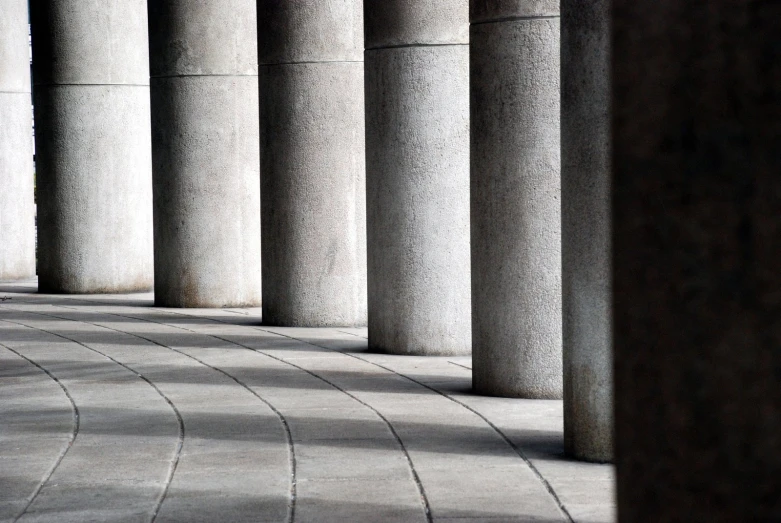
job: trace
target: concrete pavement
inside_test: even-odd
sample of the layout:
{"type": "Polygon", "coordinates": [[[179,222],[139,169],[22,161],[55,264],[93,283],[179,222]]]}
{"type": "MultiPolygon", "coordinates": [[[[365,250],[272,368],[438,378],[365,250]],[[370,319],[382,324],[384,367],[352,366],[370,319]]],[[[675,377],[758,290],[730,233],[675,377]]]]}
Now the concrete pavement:
{"type": "Polygon", "coordinates": [[[259,309],[165,309],[153,307],[152,294],[108,295],[37,295],[35,281],[0,285],[0,521],[264,521],[285,522],[372,521],[427,522],[614,521],[613,467],[568,460],[562,452],[562,402],[555,400],[523,400],[477,396],[470,393],[471,365],[469,357],[416,357],[367,353],[366,329],[262,327],[259,309]]]}

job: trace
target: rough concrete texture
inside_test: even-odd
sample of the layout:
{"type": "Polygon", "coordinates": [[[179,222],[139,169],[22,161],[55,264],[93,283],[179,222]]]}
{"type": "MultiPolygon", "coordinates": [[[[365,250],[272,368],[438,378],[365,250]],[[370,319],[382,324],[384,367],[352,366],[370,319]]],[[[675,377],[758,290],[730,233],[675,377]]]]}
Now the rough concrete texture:
{"type": "Polygon", "coordinates": [[[208,307],[257,305],[261,302],[260,241],[260,203],[256,12],[254,0],[223,0],[195,3],[182,0],[149,3],[155,255],[155,300],[158,305],[177,307],[208,307]]]}
{"type": "Polygon", "coordinates": [[[563,0],[561,7],[561,130],[562,170],[561,174],[562,222],[562,283],[565,445],[567,452],[579,458],[595,461],[608,461],[612,459],[613,412],[612,397],[612,320],[610,232],[610,171],[609,2],[605,0],[563,0]]]}
{"type": "Polygon", "coordinates": [[[781,386],[781,306],[779,258],[781,251],[781,154],[781,4],[777,2],[737,2],[719,0],[702,4],[665,0],[651,3],[617,0],[612,5],[613,178],[614,316],[616,448],[620,521],[781,521],[781,386]]]}
{"type": "Polygon", "coordinates": [[[469,393],[469,357],[418,357],[367,353],[366,329],[311,329],[257,326],[260,309],[150,309],[153,295],[34,296],[34,282],[1,286],[0,325],[0,444],[4,450],[0,478],[0,520],[76,522],[87,521],[376,522],[614,522],[612,466],[574,461],[563,456],[561,402],[483,397],[469,393]]]}
{"type": "Polygon", "coordinates": [[[560,398],[562,393],[561,261],[560,240],[559,18],[543,17],[473,24],[470,33],[471,93],[471,242],[474,385],[476,393],[533,398],[560,398]]]}
{"type": "Polygon", "coordinates": [[[559,18],[559,0],[470,0],[470,20],[471,24],[482,23],[499,23],[526,18],[542,18],[546,17],[559,18]]]}
{"type": "Polygon", "coordinates": [[[35,274],[35,220],[31,94],[27,21],[28,10],[26,0],[7,0],[0,10],[0,188],[0,270],[0,280],[12,280],[30,277],[35,274]]]}
{"type": "Polygon", "coordinates": [[[362,0],[341,0],[329,2],[304,2],[296,0],[257,0],[258,32],[258,59],[260,64],[294,64],[304,62],[363,62],[363,49],[364,41],[362,0]]]}
{"type": "Polygon", "coordinates": [[[365,48],[370,49],[398,46],[442,44],[468,44],[469,32],[469,7],[468,0],[364,0],[365,48]]]}
{"type": "Polygon", "coordinates": [[[32,0],[31,7],[33,38],[38,199],[39,272],[41,289],[53,292],[78,293],[137,291],[151,288],[153,280],[152,197],[146,1],[138,0],[119,2],[84,2],[80,0],[32,0]]]}
{"type": "Polygon", "coordinates": [[[469,234],[469,95],[468,4],[464,1],[459,9],[447,9],[443,2],[374,2],[365,4],[367,27],[365,56],[368,274],[369,318],[369,346],[376,351],[406,354],[468,354],[471,350],[469,234]],[[413,25],[410,20],[422,20],[422,26],[413,25]]]}
{"type": "Polygon", "coordinates": [[[248,0],[216,0],[197,2],[186,0],[164,0],[149,3],[150,74],[153,78],[180,75],[196,76],[203,75],[257,75],[257,33],[256,2],[248,0]]]}
{"type": "Polygon", "coordinates": [[[120,2],[87,2],[80,0],[30,0],[31,23],[33,32],[34,80],[36,86],[59,85],[63,87],[73,84],[82,85],[148,85],[149,65],[147,37],[148,33],[146,3],[142,0],[127,0],[120,2]]]}
{"type": "Polygon", "coordinates": [[[262,250],[264,323],[270,325],[311,326],[362,325],[366,323],[366,274],[364,88],[362,2],[354,0],[336,3],[263,0],[258,3],[260,109],[262,250]]]}

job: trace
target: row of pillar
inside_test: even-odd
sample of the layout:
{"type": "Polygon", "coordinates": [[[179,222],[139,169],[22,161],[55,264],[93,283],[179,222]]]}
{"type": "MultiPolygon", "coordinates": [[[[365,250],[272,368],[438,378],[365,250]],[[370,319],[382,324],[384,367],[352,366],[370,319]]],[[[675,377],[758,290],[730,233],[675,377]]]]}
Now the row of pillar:
{"type": "MultiPolygon", "coordinates": [[[[559,51],[558,5],[493,3],[440,0],[354,0],[337,3],[224,0],[208,2],[128,0],[96,4],[73,0],[31,1],[38,187],[39,283],[41,291],[75,293],[141,291],[154,286],[156,304],[171,307],[253,306],[263,301],[263,322],[274,325],[336,326],[365,324],[368,319],[370,349],[403,354],[474,355],[474,389],[481,394],[533,398],[561,398],[564,366],[573,454],[592,460],[610,460],[609,371],[591,358],[596,349],[609,359],[606,317],[593,317],[592,290],[577,287],[582,279],[604,284],[607,250],[573,228],[572,246],[589,251],[573,255],[574,283],[567,289],[578,306],[566,308],[564,331],[574,335],[568,357],[562,362],[559,51]],[[577,339],[590,329],[601,329],[602,338],[577,339]],[[597,271],[580,276],[579,267],[597,271]]],[[[9,88],[16,124],[1,145],[15,152],[4,176],[28,187],[9,186],[18,204],[3,207],[3,236],[29,243],[21,248],[2,248],[3,256],[25,254],[13,267],[4,259],[0,278],[14,278],[33,274],[32,212],[30,180],[29,89],[26,47],[26,0],[14,0],[13,18],[4,13],[4,53],[13,53],[9,88]]],[[[584,201],[571,220],[576,228],[593,203],[584,201]]],[[[601,185],[594,196],[606,198],[601,185]]]]}
{"type": "MultiPolygon", "coordinates": [[[[246,304],[257,300],[257,228],[261,222],[264,320],[280,324],[328,325],[361,323],[368,313],[371,348],[396,353],[462,354],[473,348],[475,390],[491,395],[564,398],[566,449],[586,459],[607,460],[612,450],[612,369],[614,365],[619,517],[628,521],[655,521],[683,515],[692,520],[778,519],[780,443],[778,243],[781,9],[777,3],[563,0],[561,25],[557,2],[472,1],[471,8],[449,1],[256,2],[260,26],[257,51],[253,48],[253,3],[151,2],[149,27],[145,1],[90,3],[73,0],[32,1],[38,186],[39,272],[42,290],[81,292],[132,290],[151,286],[152,210],[154,204],[158,300],[172,306],[246,304]],[[250,85],[259,74],[258,114],[250,85]],[[149,70],[147,41],[155,55],[149,70]]],[[[8,0],[0,11],[0,236],[0,279],[32,275],[33,247],[25,0],[8,0]]]]}

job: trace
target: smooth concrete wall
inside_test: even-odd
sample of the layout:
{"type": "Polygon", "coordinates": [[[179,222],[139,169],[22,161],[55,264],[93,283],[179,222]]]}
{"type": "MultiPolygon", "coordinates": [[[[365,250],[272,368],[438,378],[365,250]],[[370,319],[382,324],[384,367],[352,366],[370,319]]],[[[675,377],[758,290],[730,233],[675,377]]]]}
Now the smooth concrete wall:
{"type": "Polygon", "coordinates": [[[781,276],[781,175],[781,3],[716,0],[704,2],[614,0],[612,4],[612,63],[614,322],[617,495],[620,522],[697,521],[781,521],[781,276]]]}
{"type": "Polygon", "coordinates": [[[482,394],[531,398],[562,398],[562,340],[561,305],[559,31],[558,2],[472,1],[470,7],[471,218],[472,321],[473,337],[473,383],[475,391],[482,394]]]}
{"type": "Polygon", "coordinates": [[[0,13],[0,280],[14,280],[35,276],[35,220],[31,94],[28,40],[28,9],[27,0],[4,0],[0,13]]]}
{"type": "Polygon", "coordinates": [[[48,292],[83,293],[125,292],[148,290],[153,286],[152,200],[148,51],[146,1],[128,0],[121,2],[86,2],[82,0],[31,0],[34,66],[38,211],[38,266],[40,290],[48,292]]]}
{"type": "Polygon", "coordinates": [[[173,307],[215,307],[260,305],[261,299],[259,138],[257,64],[257,29],[255,0],[213,0],[202,2],[183,0],[165,0],[148,3],[150,48],[155,258],[155,301],[157,305],[173,307]]]}
{"type": "Polygon", "coordinates": [[[574,457],[594,461],[612,460],[612,318],[610,236],[610,90],[609,81],[610,55],[609,0],[562,0],[561,5],[561,42],[562,260],[564,399],[564,426],[565,450],[574,457]]]}
{"type": "Polygon", "coordinates": [[[337,2],[303,2],[296,0],[259,0],[258,6],[261,172],[261,202],[263,286],[263,323],[271,325],[302,326],[337,326],[366,325],[366,267],[363,24],[362,2],[358,0],[337,2]]]}
{"type": "Polygon", "coordinates": [[[469,219],[469,95],[468,0],[365,0],[365,57],[368,280],[368,328],[370,349],[397,354],[436,355],[470,354],[471,349],[469,219]]]}

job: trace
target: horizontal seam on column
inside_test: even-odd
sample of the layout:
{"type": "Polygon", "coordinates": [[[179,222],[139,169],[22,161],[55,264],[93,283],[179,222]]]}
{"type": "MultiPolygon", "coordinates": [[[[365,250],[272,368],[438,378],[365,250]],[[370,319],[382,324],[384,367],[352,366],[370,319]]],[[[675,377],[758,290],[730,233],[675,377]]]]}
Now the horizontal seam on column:
{"type": "Polygon", "coordinates": [[[470,25],[481,25],[485,24],[518,21],[544,20],[549,19],[559,19],[561,15],[539,15],[537,16],[515,16],[505,17],[488,20],[484,20],[476,22],[471,22],[470,25]]]}
{"type": "Polygon", "coordinates": [[[87,87],[96,86],[116,86],[139,87],[149,87],[149,84],[112,83],[36,83],[33,87],[60,87],[83,86],[87,87]]]}
{"type": "Polygon", "coordinates": [[[391,45],[379,47],[373,47],[365,48],[365,51],[369,51],[391,49],[407,48],[424,47],[437,47],[460,46],[468,46],[468,43],[415,43],[413,44],[403,44],[391,45]]]}
{"type": "Polygon", "coordinates": [[[258,65],[264,67],[271,66],[288,65],[311,64],[323,64],[354,63],[363,63],[363,60],[334,60],[330,61],[326,60],[327,61],[311,61],[289,62],[262,63],[258,65]]]}
{"type": "Polygon", "coordinates": [[[0,94],[25,94],[29,95],[32,94],[31,91],[10,91],[0,90],[0,94]]]}
{"type": "Polygon", "coordinates": [[[257,73],[251,74],[221,74],[182,74],[162,75],[158,75],[150,76],[150,79],[179,78],[198,77],[258,77],[257,73]]]}

